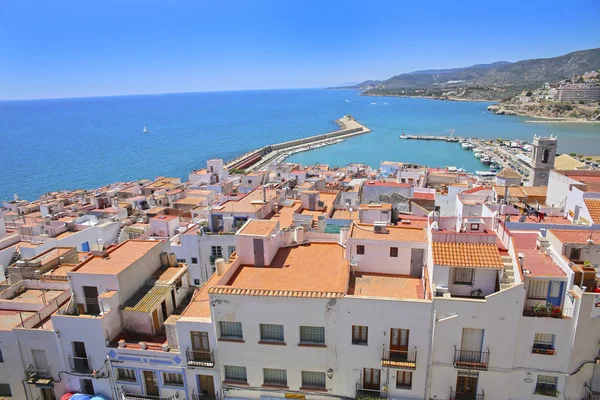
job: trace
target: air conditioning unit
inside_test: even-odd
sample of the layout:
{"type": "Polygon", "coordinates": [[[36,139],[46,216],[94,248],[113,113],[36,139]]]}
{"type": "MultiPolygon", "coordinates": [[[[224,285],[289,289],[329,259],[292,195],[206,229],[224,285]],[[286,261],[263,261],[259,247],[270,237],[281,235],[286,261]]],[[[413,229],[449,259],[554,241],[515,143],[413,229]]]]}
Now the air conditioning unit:
{"type": "Polygon", "coordinates": [[[375,221],[373,227],[373,231],[376,233],[387,233],[387,223],[384,221],[375,221]]]}
{"type": "Polygon", "coordinates": [[[436,297],[443,297],[445,293],[446,294],[450,292],[449,291],[448,286],[444,286],[441,285],[437,286],[436,287],[436,297]]]}

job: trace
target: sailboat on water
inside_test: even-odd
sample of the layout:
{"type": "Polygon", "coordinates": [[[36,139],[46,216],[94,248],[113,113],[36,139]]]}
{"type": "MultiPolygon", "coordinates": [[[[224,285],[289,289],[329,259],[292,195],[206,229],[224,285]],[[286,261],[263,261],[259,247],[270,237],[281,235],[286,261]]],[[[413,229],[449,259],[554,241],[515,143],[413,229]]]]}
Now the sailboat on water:
{"type": "Polygon", "coordinates": [[[144,134],[147,134],[148,132],[148,130],[146,126],[144,126],[143,131],[144,134]]]}

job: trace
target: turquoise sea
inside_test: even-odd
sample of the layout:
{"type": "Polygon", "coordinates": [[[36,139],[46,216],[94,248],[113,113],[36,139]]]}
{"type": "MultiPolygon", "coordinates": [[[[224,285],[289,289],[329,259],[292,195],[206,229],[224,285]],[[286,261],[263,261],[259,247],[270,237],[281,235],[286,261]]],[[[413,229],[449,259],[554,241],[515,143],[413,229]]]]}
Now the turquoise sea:
{"type": "Polygon", "coordinates": [[[357,91],[343,90],[307,89],[176,94],[0,102],[0,199],[7,199],[17,192],[21,198],[32,199],[47,191],[60,189],[91,188],[112,182],[155,177],[159,175],[186,177],[189,171],[205,166],[205,160],[216,157],[229,159],[259,146],[327,132],[337,129],[334,120],[348,113],[372,129],[372,133],[347,140],[343,143],[296,155],[288,160],[307,164],[319,162],[342,166],[352,161],[364,162],[377,167],[382,160],[397,160],[436,166],[454,165],[472,171],[483,168],[470,152],[462,150],[457,144],[400,140],[398,136],[403,132],[414,134],[447,134],[449,129],[454,129],[456,135],[531,140],[534,134],[543,135],[553,134],[559,136],[559,151],[600,155],[600,125],[576,124],[527,124],[524,117],[494,116],[485,109],[490,103],[474,102],[454,102],[412,98],[362,97],[357,91]],[[149,134],[142,134],[143,126],[148,126],[149,134]]]}

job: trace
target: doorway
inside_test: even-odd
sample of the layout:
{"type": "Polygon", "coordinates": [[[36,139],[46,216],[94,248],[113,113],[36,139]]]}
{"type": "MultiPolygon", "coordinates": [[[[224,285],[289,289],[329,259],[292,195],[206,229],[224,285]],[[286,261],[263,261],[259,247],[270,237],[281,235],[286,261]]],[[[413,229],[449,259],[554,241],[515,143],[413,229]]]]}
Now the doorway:
{"type": "Polygon", "coordinates": [[[410,276],[421,278],[422,276],[423,263],[424,253],[424,249],[416,249],[412,248],[411,251],[411,255],[410,276]]]}
{"type": "Polygon", "coordinates": [[[146,392],[146,395],[153,396],[159,396],[159,391],[156,373],[153,371],[143,371],[144,383],[145,388],[146,392]]]}
{"type": "Polygon", "coordinates": [[[363,373],[363,389],[373,390],[378,391],[380,390],[380,369],[364,368],[363,373]]]}
{"type": "Polygon", "coordinates": [[[216,399],[215,395],[215,391],[213,377],[209,375],[198,375],[198,390],[202,398],[206,400],[214,400],[216,399]]]}
{"type": "Polygon", "coordinates": [[[456,393],[455,400],[476,400],[477,396],[478,373],[466,373],[460,372],[457,377],[456,389],[456,393]]]}
{"type": "Polygon", "coordinates": [[[95,315],[100,315],[100,310],[98,300],[98,291],[97,287],[83,286],[84,303],[86,304],[86,309],[88,314],[95,315]]]}
{"type": "Polygon", "coordinates": [[[404,329],[390,328],[390,360],[395,361],[408,361],[408,353],[409,329],[404,329]]]}
{"type": "Polygon", "coordinates": [[[210,348],[209,343],[208,332],[191,331],[190,334],[191,338],[192,350],[192,357],[194,361],[210,361],[210,348]]]}
{"type": "Polygon", "coordinates": [[[155,309],[152,313],[152,317],[154,329],[155,333],[159,331],[160,326],[158,316],[158,311],[155,309]]]}

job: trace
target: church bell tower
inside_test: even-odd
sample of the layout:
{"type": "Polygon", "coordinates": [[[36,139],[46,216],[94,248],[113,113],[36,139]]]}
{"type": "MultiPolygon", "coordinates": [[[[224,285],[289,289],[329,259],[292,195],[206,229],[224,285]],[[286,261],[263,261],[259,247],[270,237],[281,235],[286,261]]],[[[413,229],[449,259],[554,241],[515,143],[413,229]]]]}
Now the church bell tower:
{"type": "Polygon", "coordinates": [[[531,161],[531,172],[529,178],[529,186],[548,186],[549,172],[554,168],[557,146],[557,138],[552,136],[548,137],[542,137],[534,136],[533,143],[533,151],[531,161]]]}

